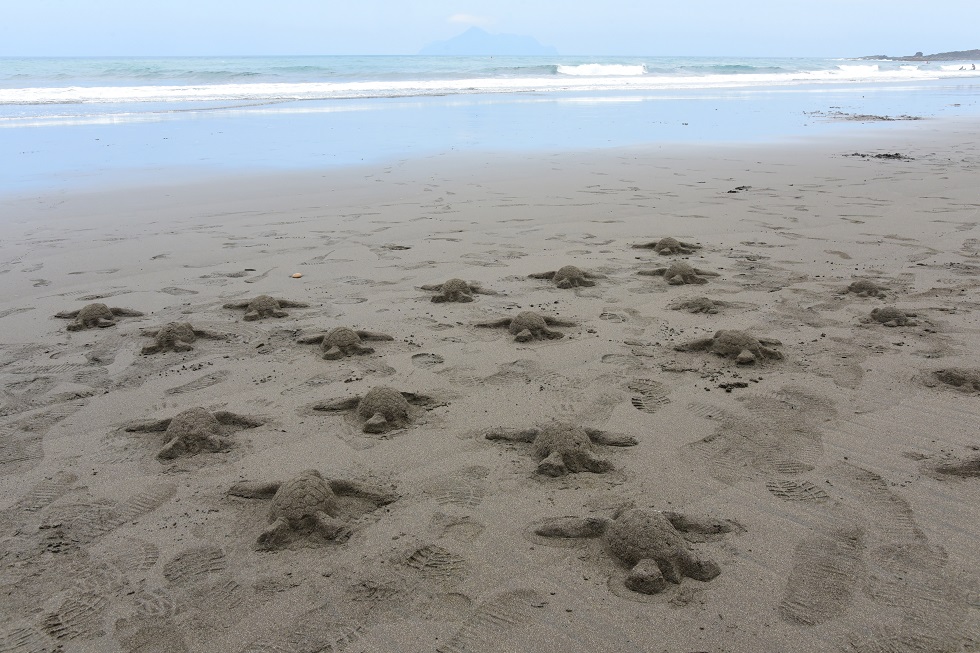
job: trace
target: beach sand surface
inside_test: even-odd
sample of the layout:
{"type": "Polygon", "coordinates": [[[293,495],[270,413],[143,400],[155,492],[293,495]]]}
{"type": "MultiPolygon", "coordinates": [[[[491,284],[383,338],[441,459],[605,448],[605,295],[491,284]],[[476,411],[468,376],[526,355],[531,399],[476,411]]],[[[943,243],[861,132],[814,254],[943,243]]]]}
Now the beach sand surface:
{"type": "Polygon", "coordinates": [[[980,648],[980,381],[980,140],[974,123],[922,123],[844,140],[780,145],[653,147],[514,155],[455,154],[319,173],[208,179],[198,183],[66,193],[53,191],[0,200],[0,651],[327,651],[554,652],[967,651],[980,648]],[[614,557],[611,530],[631,508],[714,519],[721,532],[688,534],[681,548],[721,569],[710,581],[685,577],[652,595],[626,588],[631,563],[614,557]],[[245,497],[240,485],[286,481],[315,468],[338,494],[327,512],[335,539],[304,522],[285,527],[271,551],[258,544],[270,524],[272,485],[245,497]],[[486,438],[488,433],[547,427],[553,423],[631,436],[636,446],[593,445],[594,472],[540,467],[531,443],[486,438]],[[363,396],[379,385],[409,394],[410,404],[379,427],[372,410],[316,410],[363,396]],[[507,320],[527,311],[575,324],[549,327],[564,337],[532,340],[481,323],[507,320]],[[341,326],[392,336],[363,342],[373,354],[297,343],[341,326]],[[608,529],[599,537],[548,538],[538,528],[556,517],[587,517],[608,529]],[[154,329],[185,321],[200,334],[173,350],[142,354],[154,329]],[[102,328],[68,330],[74,320],[55,316],[95,303],[142,313],[112,315],[102,328]],[[747,331],[755,361],[713,352],[725,338],[678,351],[725,330],[747,331]],[[494,294],[475,293],[471,302],[433,302],[429,287],[456,278],[494,294]],[[282,307],[285,316],[248,320],[240,306],[261,295],[308,305],[282,307]],[[637,274],[677,263],[716,275],[673,286],[662,276],[637,274]],[[565,288],[537,275],[571,265],[587,273],[586,285],[565,288]],[[632,247],[670,236],[701,247],[684,255],[632,247]],[[163,430],[191,407],[212,413],[194,428],[163,430]],[[899,309],[893,327],[874,320],[873,309],[899,309]],[[872,296],[846,292],[855,280],[880,286],[872,296]],[[691,312],[681,304],[698,299],[713,312],[691,312]]]}

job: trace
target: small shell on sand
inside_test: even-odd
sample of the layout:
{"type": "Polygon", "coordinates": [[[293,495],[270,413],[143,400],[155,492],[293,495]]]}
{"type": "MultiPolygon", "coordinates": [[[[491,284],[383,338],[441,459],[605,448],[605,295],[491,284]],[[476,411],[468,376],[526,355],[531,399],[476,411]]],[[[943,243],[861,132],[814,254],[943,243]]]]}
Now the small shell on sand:
{"type": "Polygon", "coordinates": [[[303,274],[298,272],[291,275],[291,278],[297,279],[303,277],[303,274]]]}

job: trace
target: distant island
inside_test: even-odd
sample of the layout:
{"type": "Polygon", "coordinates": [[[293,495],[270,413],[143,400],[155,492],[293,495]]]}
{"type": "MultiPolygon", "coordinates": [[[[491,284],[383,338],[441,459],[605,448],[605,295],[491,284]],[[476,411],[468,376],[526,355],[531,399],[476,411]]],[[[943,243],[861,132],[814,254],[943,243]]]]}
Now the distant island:
{"type": "Polygon", "coordinates": [[[430,43],[421,49],[419,54],[424,55],[482,56],[507,55],[517,55],[521,56],[536,55],[558,55],[557,51],[554,47],[542,45],[533,37],[509,34],[491,34],[480,28],[474,26],[452,39],[430,43]]]}
{"type": "Polygon", "coordinates": [[[917,52],[913,55],[909,56],[892,57],[887,55],[875,55],[860,57],[858,59],[867,60],[911,61],[980,61],[980,49],[973,49],[973,50],[945,52],[925,55],[921,52],[917,52]]]}

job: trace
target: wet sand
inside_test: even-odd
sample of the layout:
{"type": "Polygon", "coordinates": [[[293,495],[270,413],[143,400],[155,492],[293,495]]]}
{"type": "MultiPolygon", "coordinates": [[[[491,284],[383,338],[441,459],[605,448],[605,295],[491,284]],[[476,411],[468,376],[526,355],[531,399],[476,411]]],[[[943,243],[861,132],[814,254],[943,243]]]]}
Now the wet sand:
{"type": "Polygon", "coordinates": [[[957,651],[980,646],[980,503],[978,405],[980,277],[980,138],[972,122],[917,121],[915,125],[832,142],[768,146],[694,146],[512,155],[455,154],[314,174],[273,175],[0,198],[0,381],[3,385],[0,446],[0,650],[21,651],[556,651],[957,651]],[[728,525],[725,533],[679,530],[695,559],[716,564],[721,573],[705,581],[683,574],[653,595],[630,590],[620,539],[625,508],[675,512],[728,525]],[[285,524],[266,547],[272,491],[306,469],[317,469],[337,492],[332,500],[306,489],[330,519],[285,524]],[[543,449],[533,437],[487,438],[544,428],[552,421],[636,440],[635,446],[614,446],[595,435],[584,468],[563,444],[543,449]],[[526,310],[554,320],[556,336],[475,325],[509,320],[526,310]],[[393,336],[327,351],[314,337],[336,327],[393,336]],[[432,287],[457,278],[497,294],[471,293],[471,301],[432,302],[432,287]],[[578,538],[545,537],[535,530],[557,517],[590,517],[578,538]],[[54,317],[94,303],[111,309],[100,326],[67,330],[73,320],[54,317]],[[638,273],[677,263],[718,274],[695,283],[638,273]],[[176,346],[149,337],[169,322],[187,322],[200,336],[176,346]],[[670,236],[701,249],[665,255],[632,247],[670,236]],[[196,406],[207,409],[200,426],[171,433],[163,423],[196,406]],[[364,409],[359,399],[380,385],[409,395],[364,409]],[[573,265],[591,285],[531,277],[573,265]],[[912,317],[888,327],[870,314],[888,306],[912,317]],[[245,307],[262,294],[280,301],[269,312],[245,307]],[[873,281],[875,292],[847,292],[854,281],[873,281]],[[739,331],[737,352],[718,331],[739,331]]]}

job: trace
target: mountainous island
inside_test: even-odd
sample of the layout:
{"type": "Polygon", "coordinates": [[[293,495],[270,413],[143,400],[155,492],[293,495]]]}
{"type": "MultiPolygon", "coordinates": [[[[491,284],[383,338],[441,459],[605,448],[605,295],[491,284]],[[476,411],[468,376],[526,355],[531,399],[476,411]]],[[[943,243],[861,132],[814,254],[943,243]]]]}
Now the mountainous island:
{"type": "Polygon", "coordinates": [[[512,34],[491,34],[480,28],[474,26],[459,35],[448,40],[432,42],[421,49],[419,54],[424,55],[484,56],[507,55],[531,56],[536,55],[557,55],[558,51],[554,47],[542,45],[532,37],[512,34]]]}
{"type": "Polygon", "coordinates": [[[907,56],[892,57],[887,55],[875,55],[860,57],[860,59],[867,60],[912,61],[980,61],[980,49],[974,49],[963,51],[954,51],[931,54],[924,54],[921,52],[917,52],[913,55],[907,56]]]}

